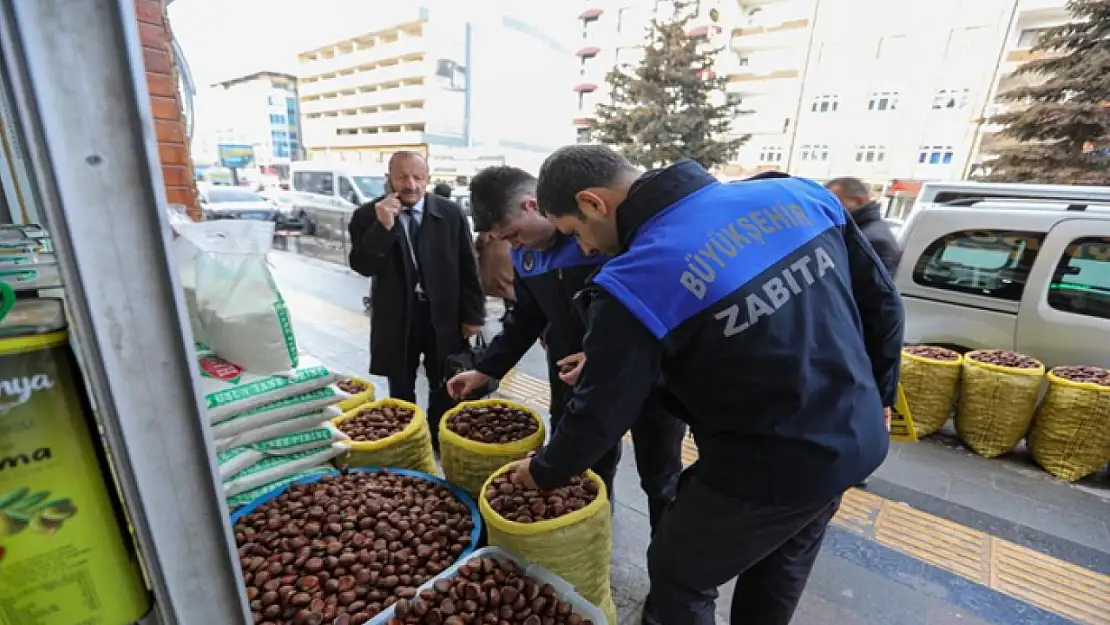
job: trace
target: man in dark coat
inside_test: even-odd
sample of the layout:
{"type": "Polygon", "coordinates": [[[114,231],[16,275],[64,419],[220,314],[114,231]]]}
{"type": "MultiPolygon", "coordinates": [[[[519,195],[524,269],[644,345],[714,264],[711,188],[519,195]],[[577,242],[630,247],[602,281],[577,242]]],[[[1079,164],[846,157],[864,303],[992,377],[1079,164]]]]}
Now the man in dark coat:
{"type": "Polygon", "coordinates": [[[351,244],[349,265],[362,275],[373,278],[371,312],[370,373],[388,378],[391,396],[415,403],[416,373],[422,358],[429,385],[428,417],[435,444],[440,416],[454,404],[443,386],[443,367],[447,358],[466,349],[468,340],[485,324],[484,298],[479,280],[470,227],[458,204],[448,199],[427,193],[428,165],[418,152],[396,152],[389,162],[389,193],[356,209],[349,225],[351,244]]]}
{"type": "Polygon", "coordinates": [[[832,180],[825,185],[840,201],[876,252],[882,263],[890,275],[894,275],[901,257],[901,250],[889,225],[883,221],[881,210],[878,202],[872,200],[867,185],[857,178],[845,177],[832,180]]]}

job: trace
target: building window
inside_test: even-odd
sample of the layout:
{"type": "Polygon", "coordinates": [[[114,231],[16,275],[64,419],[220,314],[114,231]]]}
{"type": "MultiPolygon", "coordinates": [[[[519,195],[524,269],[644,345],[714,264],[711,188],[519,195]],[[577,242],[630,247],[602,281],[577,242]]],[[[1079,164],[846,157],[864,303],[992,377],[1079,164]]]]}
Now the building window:
{"type": "Polygon", "coordinates": [[[1047,301],[1052,308],[1066,312],[1110,320],[1110,237],[1088,237],[1075,240],[1068,246],[1055,271],[1049,287],[1047,301]]]}
{"type": "Polygon", "coordinates": [[[581,127],[576,129],[576,143],[591,143],[591,133],[589,127],[581,127]]]}
{"type": "Polygon", "coordinates": [[[271,95],[267,97],[268,103],[268,105],[274,106],[276,103],[274,96],[271,95]]]}
{"type": "Polygon", "coordinates": [[[287,120],[286,116],[279,114],[269,114],[271,125],[287,125],[287,120]]]}
{"type": "Polygon", "coordinates": [[[951,164],[954,154],[953,146],[922,146],[920,149],[918,163],[931,165],[942,164],[946,165],[951,164]]]}
{"type": "Polygon", "coordinates": [[[935,92],[932,104],[932,109],[948,109],[963,108],[968,105],[970,94],[970,89],[941,89],[935,92]]]}
{"type": "Polygon", "coordinates": [[[1044,237],[1043,233],[997,230],[969,230],[951,233],[931,243],[915,264],[913,274],[915,283],[929,287],[1011,301],[1020,301],[1030,271],[1044,237]]]}
{"type": "Polygon", "coordinates": [[[899,92],[872,92],[870,98],[868,106],[868,111],[882,111],[895,110],[898,104],[899,92]]]}
{"type": "Polygon", "coordinates": [[[855,158],[856,162],[874,163],[883,162],[885,159],[885,146],[879,145],[858,145],[856,148],[856,154],[855,158]]]}
{"type": "Polygon", "coordinates": [[[1022,49],[1030,48],[1037,44],[1043,35],[1047,28],[1035,28],[1031,29],[1025,29],[1020,32],[1017,43],[1017,48],[1022,49]]]}
{"type": "Polygon", "coordinates": [[[766,146],[761,149],[759,155],[759,162],[766,164],[781,163],[783,160],[783,148],[778,146],[766,146]]]}
{"type": "Polygon", "coordinates": [[[818,113],[835,112],[838,110],[839,102],[839,97],[836,95],[821,95],[813,98],[811,105],[811,112],[818,113]]]}
{"type": "Polygon", "coordinates": [[[805,161],[827,161],[829,157],[829,145],[801,145],[800,160],[805,161]]]}

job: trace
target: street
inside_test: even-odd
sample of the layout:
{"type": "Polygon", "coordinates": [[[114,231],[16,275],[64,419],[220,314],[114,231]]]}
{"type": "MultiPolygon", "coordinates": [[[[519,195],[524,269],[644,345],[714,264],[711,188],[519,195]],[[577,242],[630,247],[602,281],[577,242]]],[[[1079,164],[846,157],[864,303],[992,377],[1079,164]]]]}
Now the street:
{"type": "MultiPolygon", "coordinates": [[[[893,444],[890,455],[865,489],[849,491],[827,535],[823,549],[794,622],[799,625],[1030,624],[1080,623],[1087,625],[1110,624],[1110,484],[1104,474],[1073,485],[1056,480],[1032,464],[1022,451],[988,461],[963,448],[950,429],[919,443],[893,444]]],[[[275,276],[291,311],[300,348],[336,370],[366,376],[370,318],[362,309],[369,282],[340,265],[277,251],[270,254],[275,276]]],[[[647,509],[627,441],[615,493],[612,578],[621,624],[636,624],[648,584],[644,558],[648,539],[647,509]]],[[[502,385],[501,395],[546,409],[546,366],[541,348],[535,346],[502,385]]],[[[725,586],[718,602],[719,622],[728,622],[730,587],[725,586]]],[[[491,299],[486,332],[495,333],[501,305],[491,299]]],[[[385,380],[372,378],[385,395],[385,380]]],[[[417,394],[423,398],[427,383],[422,381],[417,394]]],[[[697,454],[690,444],[687,461],[697,454]]]]}

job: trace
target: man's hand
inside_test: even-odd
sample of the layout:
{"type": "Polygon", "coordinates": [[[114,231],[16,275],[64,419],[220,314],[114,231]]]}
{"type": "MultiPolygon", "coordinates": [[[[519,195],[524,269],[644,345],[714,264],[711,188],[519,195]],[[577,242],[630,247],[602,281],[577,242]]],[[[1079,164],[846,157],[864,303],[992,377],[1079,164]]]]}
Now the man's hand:
{"type": "Polygon", "coordinates": [[[585,362],[585,355],[582,351],[568,356],[556,362],[556,364],[559,368],[559,378],[566,384],[571,386],[575,385],[583,367],[585,362]]]}
{"type": "Polygon", "coordinates": [[[375,208],[377,219],[387,230],[392,228],[395,222],[396,217],[400,213],[402,206],[401,202],[397,193],[390,193],[375,204],[375,208]]]}
{"type": "Polygon", "coordinates": [[[446,385],[446,389],[449,395],[457,401],[461,400],[471,394],[474,390],[478,388],[489,380],[489,376],[474,370],[468,370],[457,374],[447,381],[446,385]]]}
{"type": "Polygon", "coordinates": [[[884,407],[883,412],[883,417],[886,428],[889,434],[891,430],[892,415],[892,411],[891,407],[884,407]]]}
{"type": "Polygon", "coordinates": [[[531,457],[511,463],[508,471],[513,482],[523,487],[527,490],[536,490],[539,488],[533,479],[530,470],[531,457]]]}
{"type": "Polygon", "coordinates": [[[468,340],[477,334],[481,330],[483,326],[482,325],[464,324],[460,327],[464,338],[468,340]]]}

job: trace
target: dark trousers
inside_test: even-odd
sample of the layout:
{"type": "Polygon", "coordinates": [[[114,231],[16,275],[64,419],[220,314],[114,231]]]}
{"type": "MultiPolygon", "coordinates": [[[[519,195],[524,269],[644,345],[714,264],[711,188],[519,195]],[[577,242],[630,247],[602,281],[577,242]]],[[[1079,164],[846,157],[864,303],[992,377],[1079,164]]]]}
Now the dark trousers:
{"type": "Polygon", "coordinates": [[[423,355],[423,364],[429,387],[427,416],[432,438],[433,447],[438,456],[439,449],[438,432],[440,419],[445,412],[457,404],[448,394],[442,379],[444,359],[436,353],[436,344],[435,333],[431,325],[428,302],[417,302],[413,308],[408,330],[406,362],[410,365],[410,372],[405,375],[388,378],[390,397],[406,401],[416,403],[416,383],[418,366],[423,355]]]}
{"type": "Polygon", "coordinates": [[[838,508],[841,497],[815,504],[792,506],[774,506],[748,502],[712,491],[690,470],[683,475],[676,500],[665,515],[648,549],[648,565],[651,584],[649,603],[652,616],[667,625],[714,625],[717,587],[737,577],[731,608],[731,624],[785,625],[790,622],[816,559],[828,524],[838,508]]]}
{"type": "Polygon", "coordinates": [[[645,404],[643,412],[631,430],[636,465],[642,490],[647,495],[651,532],[654,536],[663,513],[675,498],[679,479],[682,472],[682,442],[686,432],[686,424],[671,415],[655,402],[649,399],[645,404]]]}

